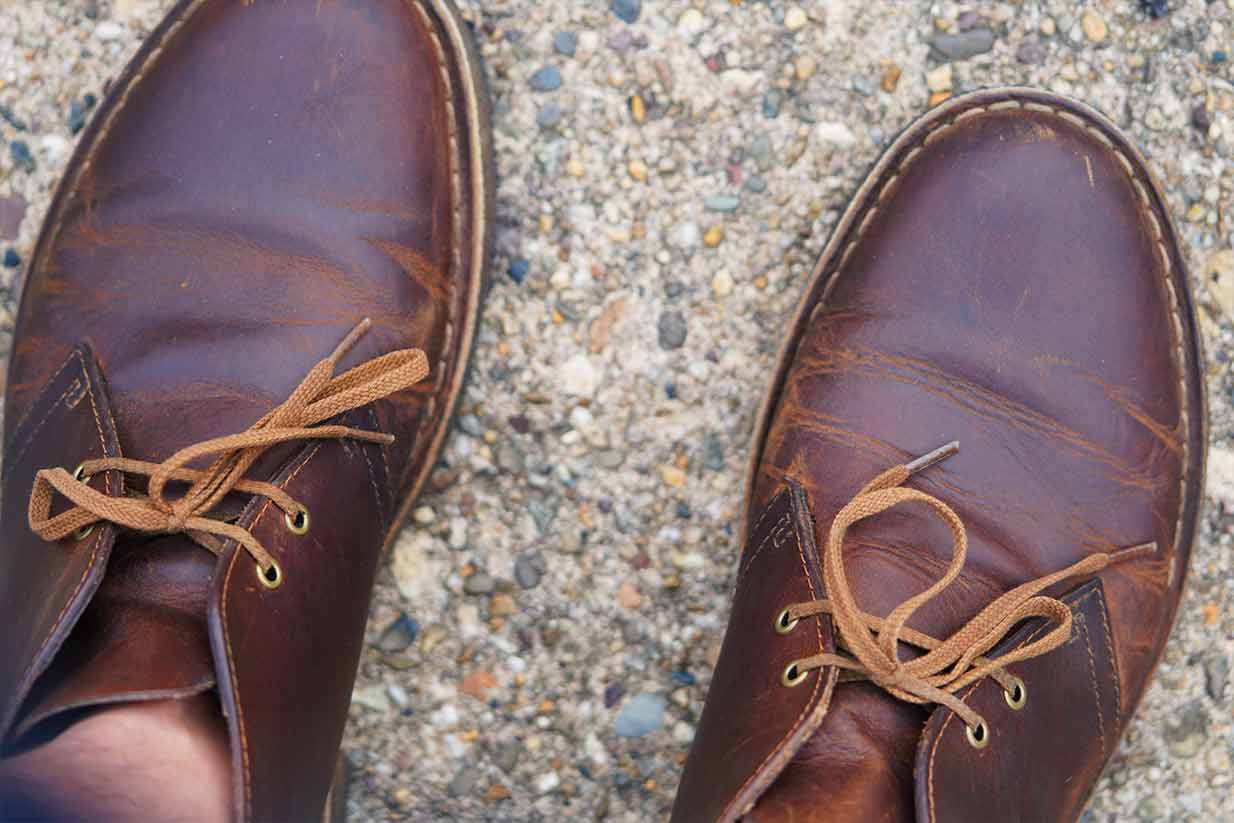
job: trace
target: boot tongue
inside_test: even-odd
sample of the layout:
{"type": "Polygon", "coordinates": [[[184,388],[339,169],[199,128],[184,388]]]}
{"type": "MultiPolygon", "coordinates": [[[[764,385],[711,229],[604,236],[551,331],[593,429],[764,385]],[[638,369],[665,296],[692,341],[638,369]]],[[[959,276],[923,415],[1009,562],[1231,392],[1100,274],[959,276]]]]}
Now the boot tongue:
{"type": "Polygon", "coordinates": [[[187,697],[215,687],[215,677],[206,621],[206,600],[216,563],[214,556],[180,534],[151,538],[127,534],[117,541],[101,585],[48,670],[37,681],[15,729],[17,736],[25,736],[43,724],[78,710],[123,702],[187,697]]]}

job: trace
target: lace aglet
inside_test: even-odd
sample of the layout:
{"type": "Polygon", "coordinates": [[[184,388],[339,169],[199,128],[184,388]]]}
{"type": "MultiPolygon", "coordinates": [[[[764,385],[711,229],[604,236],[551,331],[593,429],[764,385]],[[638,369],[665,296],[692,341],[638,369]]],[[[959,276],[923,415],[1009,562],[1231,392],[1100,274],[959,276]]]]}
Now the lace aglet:
{"type": "Polygon", "coordinates": [[[372,324],[371,318],[365,317],[347,334],[332,353],[329,359],[331,363],[336,363],[367,333],[372,324]]]}
{"type": "Polygon", "coordinates": [[[910,475],[928,468],[956,454],[959,450],[959,440],[948,443],[919,457],[904,466],[910,475]]]}

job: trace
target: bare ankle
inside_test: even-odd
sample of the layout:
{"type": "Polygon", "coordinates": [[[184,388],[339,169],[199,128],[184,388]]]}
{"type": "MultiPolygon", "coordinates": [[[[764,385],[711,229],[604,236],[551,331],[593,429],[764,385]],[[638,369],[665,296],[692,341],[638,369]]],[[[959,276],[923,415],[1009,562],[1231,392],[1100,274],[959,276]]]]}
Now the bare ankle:
{"type": "Polygon", "coordinates": [[[6,819],[16,815],[43,819],[140,820],[216,821],[230,817],[230,759],[224,722],[213,694],[188,699],[124,705],[100,710],[71,725],[52,740],[0,764],[0,811],[6,819]]]}

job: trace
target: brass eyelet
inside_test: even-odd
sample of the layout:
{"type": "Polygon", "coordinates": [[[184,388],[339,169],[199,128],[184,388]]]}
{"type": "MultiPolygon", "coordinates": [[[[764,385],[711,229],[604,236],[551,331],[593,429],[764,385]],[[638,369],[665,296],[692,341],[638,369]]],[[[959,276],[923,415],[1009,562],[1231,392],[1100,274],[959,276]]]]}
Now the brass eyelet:
{"type": "Polygon", "coordinates": [[[302,508],[293,515],[285,513],[285,523],[289,531],[296,535],[304,535],[309,531],[310,525],[310,519],[308,509],[302,508]]]}
{"type": "Polygon", "coordinates": [[[84,462],[78,464],[73,473],[74,480],[81,482],[87,481],[89,478],[84,471],[84,462]]]}
{"type": "Polygon", "coordinates": [[[785,608],[777,616],[775,620],[775,627],[777,632],[781,634],[787,634],[793,631],[800,619],[789,619],[789,609],[785,608]]]}
{"type": "Polygon", "coordinates": [[[93,532],[96,524],[91,524],[75,531],[72,536],[75,541],[82,541],[89,537],[93,532]]]}
{"type": "Polygon", "coordinates": [[[284,579],[280,567],[277,562],[272,561],[269,569],[263,570],[260,565],[255,564],[256,574],[258,579],[265,588],[271,590],[276,589],[282,585],[284,579]]]}
{"type": "Polygon", "coordinates": [[[989,744],[991,733],[988,726],[984,720],[980,720],[975,728],[966,725],[965,731],[968,742],[973,748],[978,750],[986,748],[989,744]]]}
{"type": "Polygon", "coordinates": [[[1017,677],[1012,677],[1012,690],[1004,690],[1003,694],[1005,701],[1010,708],[1017,711],[1023,709],[1027,701],[1027,694],[1026,687],[1023,681],[1017,677]]]}
{"type": "Polygon", "coordinates": [[[790,688],[798,685],[807,679],[809,672],[801,669],[798,665],[799,661],[794,661],[787,666],[782,675],[781,681],[783,685],[790,688]]]}

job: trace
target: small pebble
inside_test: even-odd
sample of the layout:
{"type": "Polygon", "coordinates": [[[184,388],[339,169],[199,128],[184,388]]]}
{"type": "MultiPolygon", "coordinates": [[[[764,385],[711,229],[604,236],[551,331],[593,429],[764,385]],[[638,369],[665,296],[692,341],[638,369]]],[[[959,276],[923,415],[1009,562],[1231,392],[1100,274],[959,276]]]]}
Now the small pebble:
{"type": "Polygon", "coordinates": [[[888,63],[884,68],[880,80],[880,84],[883,91],[890,93],[894,92],[897,88],[902,74],[902,70],[896,63],[888,63]]]}
{"type": "Polygon", "coordinates": [[[1081,26],[1085,36],[1090,42],[1097,44],[1103,43],[1107,39],[1108,33],[1107,24],[1099,13],[1092,9],[1086,9],[1083,13],[1081,19],[1081,26]]]}
{"type": "Polygon", "coordinates": [[[785,27],[790,31],[798,31],[807,25],[808,19],[806,12],[800,6],[794,6],[789,8],[785,15],[784,22],[785,27]]]}
{"type": "Polygon", "coordinates": [[[94,32],[96,37],[101,40],[108,41],[118,39],[123,36],[125,32],[125,28],[116,22],[106,21],[97,25],[94,32]]]}
{"type": "Polygon", "coordinates": [[[762,114],[767,119],[774,119],[779,116],[784,99],[784,93],[777,89],[771,89],[764,94],[762,105],[762,114]]]}
{"type": "Polygon", "coordinates": [[[626,23],[635,23],[639,18],[641,13],[642,5],[641,0],[612,0],[610,8],[613,14],[626,23]]]}
{"type": "Polygon", "coordinates": [[[512,260],[507,270],[508,276],[517,284],[522,284],[528,275],[530,268],[530,263],[527,259],[521,259],[512,260]]]}
{"type": "Polygon", "coordinates": [[[800,55],[794,62],[794,72],[797,79],[804,82],[814,76],[817,70],[817,62],[812,56],[806,55],[800,55]]]}
{"type": "Polygon", "coordinates": [[[404,651],[414,643],[419,633],[419,626],[414,619],[405,614],[401,615],[383,629],[376,644],[377,648],[384,652],[394,654],[404,651]]]}
{"type": "Polygon", "coordinates": [[[463,587],[464,592],[469,595],[483,595],[492,593],[496,587],[496,581],[491,575],[483,571],[478,571],[465,579],[464,578],[463,587]]]}
{"type": "Polygon", "coordinates": [[[559,31],[554,35],[553,44],[554,50],[560,54],[572,57],[576,54],[579,40],[577,33],[570,31],[559,31]]]}
{"type": "Polygon", "coordinates": [[[927,73],[926,78],[927,87],[932,92],[942,92],[951,90],[953,82],[953,70],[951,64],[947,63],[941,65],[927,73]]]}
{"type": "Polygon", "coordinates": [[[706,247],[711,248],[716,248],[721,244],[724,238],[724,231],[722,227],[718,226],[713,226],[707,230],[703,237],[703,242],[706,247]]]}
{"type": "Polygon", "coordinates": [[[726,270],[720,270],[714,276],[712,280],[712,286],[713,292],[716,296],[721,298],[729,296],[732,292],[734,287],[734,281],[732,275],[726,270]]]}
{"type": "Polygon", "coordinates": [[[984,28],[976,28],[954,34],[936,34],[929,39],[929,43],[936,53],[947,60],[962,61],[991,51],[996,39],[992,30],[984,28]]]}
{"type": "Polygon", "coordinates": [[[716,195],[705,198],[704,205],[705,210],[713,212],[730,213],[736,211],[740,205],[740,199],[738,196],[726,195],[716,195]]]}
{"type": "Polygon", "coordinates": [[[618,736],[628,738],[639,738],[662,728],[668,700],[662,695],[650,693],[643,693],[634,697],[623,706],[614,724],[614,731],[618,736]]]}
{"type": "Polygon", "coordinates": [[[564,116],[563,108],[555,101],[550,101],[539,109],[536,116],[536,122],[539,128],[547,130],[555,127],[560,124],[564,116]]]}
{"type": "Polygon", "coordinates": [[[3,263],[4,267],[11,269],[15,269],[21,265],[22,260],[19,254],[14,249],[10,248],[4,252],[3,263]]]}
{"type": "Polygon", "coordinates": [[[533,73],[529,79],[529,84],[533,90],[542,92],[558,90],[561,86],[562,82],[560,71],[554,66],[546,66],[533,73]]]}
{"type": "Polygon", "coordinates": [[[547,566],[542,554],[537,551],[530,551],[519,555],[516,559],[514,566],[514,578],[518,585],[525,590],[535,588],[540,582],[547,569],[547,566]]]}
{"type": "Polygon", "coordinates": [[[1030,38],[1023,41],[1017,49],[1016,54],[1017,59],[1022,63],[1030,65],[1035,65],[1043,63],[1047,56],[1046,48],[1037,38],[1030,38]]]}
{"type": "Polygon", "coordinates": [[[18,140],[14,140],[9,144],[10,154],[15,165],[27,172],[31,173],[35,171],[36,167],[36,161],[28,146],[24,141],[18,140]]]}
{"type": "Polygon", "coordinates": [[[673,350],[681,348],[687,339],[688,330],[686,320],[680,312],[672,311],[661,314],[657,325],[659,345],[666,350],[673,350]]]}

